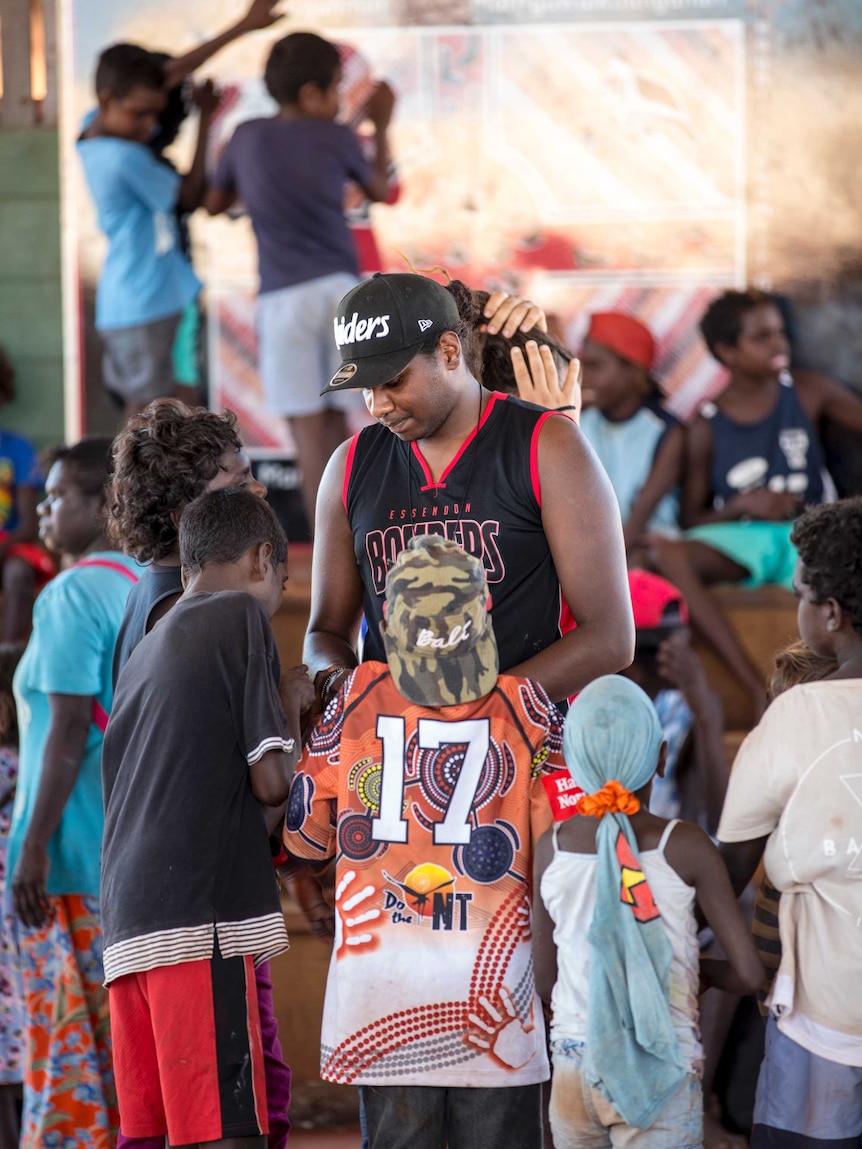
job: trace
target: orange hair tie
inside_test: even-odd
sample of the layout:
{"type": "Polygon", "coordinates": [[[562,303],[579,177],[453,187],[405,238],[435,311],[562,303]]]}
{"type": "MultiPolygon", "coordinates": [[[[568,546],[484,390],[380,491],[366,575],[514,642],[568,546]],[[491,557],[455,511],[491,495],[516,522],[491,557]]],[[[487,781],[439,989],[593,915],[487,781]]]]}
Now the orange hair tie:
{"type": "Polygon", "coordinates": [[[641,804],[638,798],[617,780],[611,780],[595,793],[582,797],[577,809],[580,814],[601,818],[609,813],[622,813],[630,816],[639,810],[641,804]]]}

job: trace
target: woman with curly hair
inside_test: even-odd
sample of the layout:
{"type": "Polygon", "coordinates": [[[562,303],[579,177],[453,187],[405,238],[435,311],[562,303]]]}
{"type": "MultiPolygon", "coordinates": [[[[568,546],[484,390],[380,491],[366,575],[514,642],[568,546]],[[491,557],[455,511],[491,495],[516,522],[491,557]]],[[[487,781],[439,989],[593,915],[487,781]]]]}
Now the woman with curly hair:
{"type": "Polygon", "coordinates": [[[757,728],[745,740],[734,765],[719,830],[738,889],[749,879],[762,853],[768,879],[781,894],[779,914],[781,960],[770,996],[766,1048],[756,1096],[752,1149],[793,1145],[803,1149],[859,1145],[862,1134],[862,953],[859,924],[862,920],[862,663],[862,497],[814,508],[795,521],[791,538],[799,555],[794,581],[800,636],[814,654],[834,661],[835,669],[819,680],[800,683],[775,698],[757,728]]]}
{"type": "Polygon", "coordinates": [[[235,415],[227,410],[222,416],[203,408],[190,408],[178,400],[166,398],[154,401],[140,414],[132,417],[114,441],[114,469],[110,502],[111,532],[124,551],[149,566],[129,599],[114,655],[114,681],[137,643],[182,595],[178,537],[179,517],[186,506],[203,492],[229,486],[245,487],[263,498],[267,489],[252,476],[250,460],[237,434],[235,415]]]}

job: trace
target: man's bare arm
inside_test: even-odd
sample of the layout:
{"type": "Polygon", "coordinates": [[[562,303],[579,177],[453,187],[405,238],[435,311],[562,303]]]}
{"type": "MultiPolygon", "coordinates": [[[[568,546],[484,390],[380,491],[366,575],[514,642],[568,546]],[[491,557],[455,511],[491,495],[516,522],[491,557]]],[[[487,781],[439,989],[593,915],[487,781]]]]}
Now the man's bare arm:
{"type": "Polygon", "coordinates": [[[554,701],[561,701],[601,675],[614,673],[629,665],[633,657],[635,634],[618,502],[609,481],[584,437],[570,419],[548,418],[539,433],[538,464],[542,503],[542,521],[564,597],[578,623],[577,629],[559,639],[548,648],[508,672],[538,680],[554,701]]]}
{"type": "Polygon", "coordinates": [[[182,83],[185,78],[209,60],[218,52],[235,40],[253,31],[267,28],[279,20],[282,14],[274,11],[278,4],[273,0],[252,0],[244,16],[233,25],[181,56],[166,61],[164,68],[166,88],[170,89],[182,83]]]}

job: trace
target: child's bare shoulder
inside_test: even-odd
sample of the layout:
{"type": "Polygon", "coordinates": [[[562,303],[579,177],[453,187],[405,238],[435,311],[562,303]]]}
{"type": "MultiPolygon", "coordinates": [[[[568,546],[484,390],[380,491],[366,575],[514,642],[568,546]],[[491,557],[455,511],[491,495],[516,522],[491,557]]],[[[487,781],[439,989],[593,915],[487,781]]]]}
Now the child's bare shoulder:
{"type": "Polygon", "coordinates": [[[690,822],[680,821],[674,827],[666,843],[664,853],[668,862],[686,884],[693,886],[702,880],[708,878],[715,865],[723,865],[718,850],[706,832],[698,826],[690,822]]]}

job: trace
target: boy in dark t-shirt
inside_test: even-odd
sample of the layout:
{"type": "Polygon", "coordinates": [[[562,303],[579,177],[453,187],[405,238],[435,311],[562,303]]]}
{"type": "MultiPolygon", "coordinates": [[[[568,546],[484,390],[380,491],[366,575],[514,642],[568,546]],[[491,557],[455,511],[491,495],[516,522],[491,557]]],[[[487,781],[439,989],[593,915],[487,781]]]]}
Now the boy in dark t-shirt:
{"type": "Polygon", "coordinates": [[[268,830],[278,826],[300,746],[300,715],[314,693],[302,667],[282,675],[269,619],[280,604],[287,563],[287,540],[269,506],[248,491],[225,489],[204,494],[185,510],[179,529],[185,594],[169,614],[139,643],[121,674],[103,756],[103,782],[106,806],[102,902],[105,930],[105,970],[110,992],[116,1078],[123,1131],[133,1137],[167,1136],[173,1145],[229,1140],[234,1147],[258,1145],[268,1125],[254,964],[288,948],[268,843],[268,830]]]}

